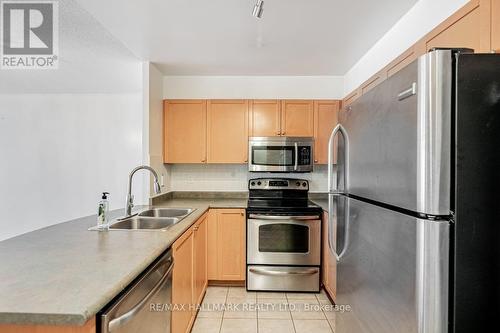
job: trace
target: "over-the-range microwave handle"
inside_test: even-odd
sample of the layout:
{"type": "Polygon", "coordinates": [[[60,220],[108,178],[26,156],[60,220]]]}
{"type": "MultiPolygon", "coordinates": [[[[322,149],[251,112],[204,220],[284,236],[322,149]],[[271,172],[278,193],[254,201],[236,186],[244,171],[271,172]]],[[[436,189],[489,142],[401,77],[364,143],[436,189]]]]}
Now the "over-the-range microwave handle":
{"type": "Polygon", "coordinates": [[[298,158],[299,160],[298,151],[298,144],[296,141],[294,144],[295,153],[295,157],[294,170],[297,171],[298,167],[298,158]]]}
{"type": "Polygon", "coordinates": [[[169,267],[164,275],[160,279],[154,287],[147,293],[145,297],[136,304],[133,308],[122,315],[113,319],[109,321],[107,329],[108,332],[112,332],[114,331],[128,322],[133,319],[136,314],[140,312],[145,305],[155,296],[166,282],[171,274],[174,266],[173,259],[170,259],[166,262],[170,263],[169,267]]]}

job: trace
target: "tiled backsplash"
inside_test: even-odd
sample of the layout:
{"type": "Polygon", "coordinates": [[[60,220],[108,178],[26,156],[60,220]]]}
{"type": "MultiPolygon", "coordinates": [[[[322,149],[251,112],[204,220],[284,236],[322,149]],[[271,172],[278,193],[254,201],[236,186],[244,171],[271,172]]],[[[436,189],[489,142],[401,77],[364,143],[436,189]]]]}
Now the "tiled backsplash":
{"type": "Polygon", "coordinates": [[[248,180],[252,178],[265,177],[284,177],[306,179],[310,181],[310,192],[325,192],[327,189],[327,165],[315,166],[313,173],[294,174],[284,173],[249,173],[247,165],[208,164],[175,164],[170,166],[170,191],[246,191],[248,188],[248,180]]]}

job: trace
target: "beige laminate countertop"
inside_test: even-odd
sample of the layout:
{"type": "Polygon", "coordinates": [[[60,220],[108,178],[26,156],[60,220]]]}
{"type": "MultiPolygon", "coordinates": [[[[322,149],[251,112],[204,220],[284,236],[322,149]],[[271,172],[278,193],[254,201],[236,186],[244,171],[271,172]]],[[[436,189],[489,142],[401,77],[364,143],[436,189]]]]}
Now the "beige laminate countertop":
{"type": "MultiPolygon", "coordinates": [[[[104,232],[88,231],[89,227],[95,225],[96,217],[92,216],[78,219],[31,232],[0,242],[0,324],[82,325],[99,311],[128,285],[160,255],[209,208],[246,208],[247,198],[223,199],[169,199],[153,207],[187,207],[197,209],[182,221],[165,231],[120,231],[116,230],[104,232]]],[[[111,217],[123,216],[123,211],[114,211],[111,217]]]]}
{"type": "MultiPolygon", "coordinates": [[[[88,231],[96,222],[96,215],[70,221],[31,232],[0,242],[0,324],[41,325],[82,325],[99,311],[126,287],[158,257],[204,213],[210,208],[247,208],[247,197],[227,198],[227,193],[225,198],[173,198],[157,203],[152,207],[183,207],[197,209],[182,221],[164,231],[116,230],[104,232],[88,231]]],[[[327,201],[322,198],[312,198],[315,202],[327,210],[327,201]]],[[[111,212],[112,219],[123,215],[123,210],[111,212]]],[[[145,210],[148,206],[143,206],[138,210],[145,210]]]]}

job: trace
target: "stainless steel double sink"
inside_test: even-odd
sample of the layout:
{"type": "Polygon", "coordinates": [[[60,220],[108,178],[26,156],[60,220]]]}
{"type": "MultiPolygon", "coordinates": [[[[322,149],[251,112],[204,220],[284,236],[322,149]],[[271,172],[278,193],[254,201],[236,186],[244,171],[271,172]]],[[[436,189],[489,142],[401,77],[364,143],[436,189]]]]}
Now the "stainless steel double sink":
{"type": "Polygon", "coordinates": [[[109,225],[109,230],[165,230],[181,221],[195,210],[190,208],[155,208],[142,211],[132,216],[116,220],[109,225]]]}

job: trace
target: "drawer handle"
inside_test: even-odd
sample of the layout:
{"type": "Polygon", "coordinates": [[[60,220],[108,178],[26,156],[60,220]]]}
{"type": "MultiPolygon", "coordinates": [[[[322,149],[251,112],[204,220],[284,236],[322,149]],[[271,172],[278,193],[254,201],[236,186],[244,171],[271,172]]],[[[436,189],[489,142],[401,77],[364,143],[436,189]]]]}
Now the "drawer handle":
{"type": "Polygon", "coordinates": [[[298,271],[276,271],[263,269],[255,268],[250,268],[249,271],[256,274],[260,275],[275,276],[279,276],[300,275],[313,275],[319,273],[318,269],[310,269],[298,271]]]}

